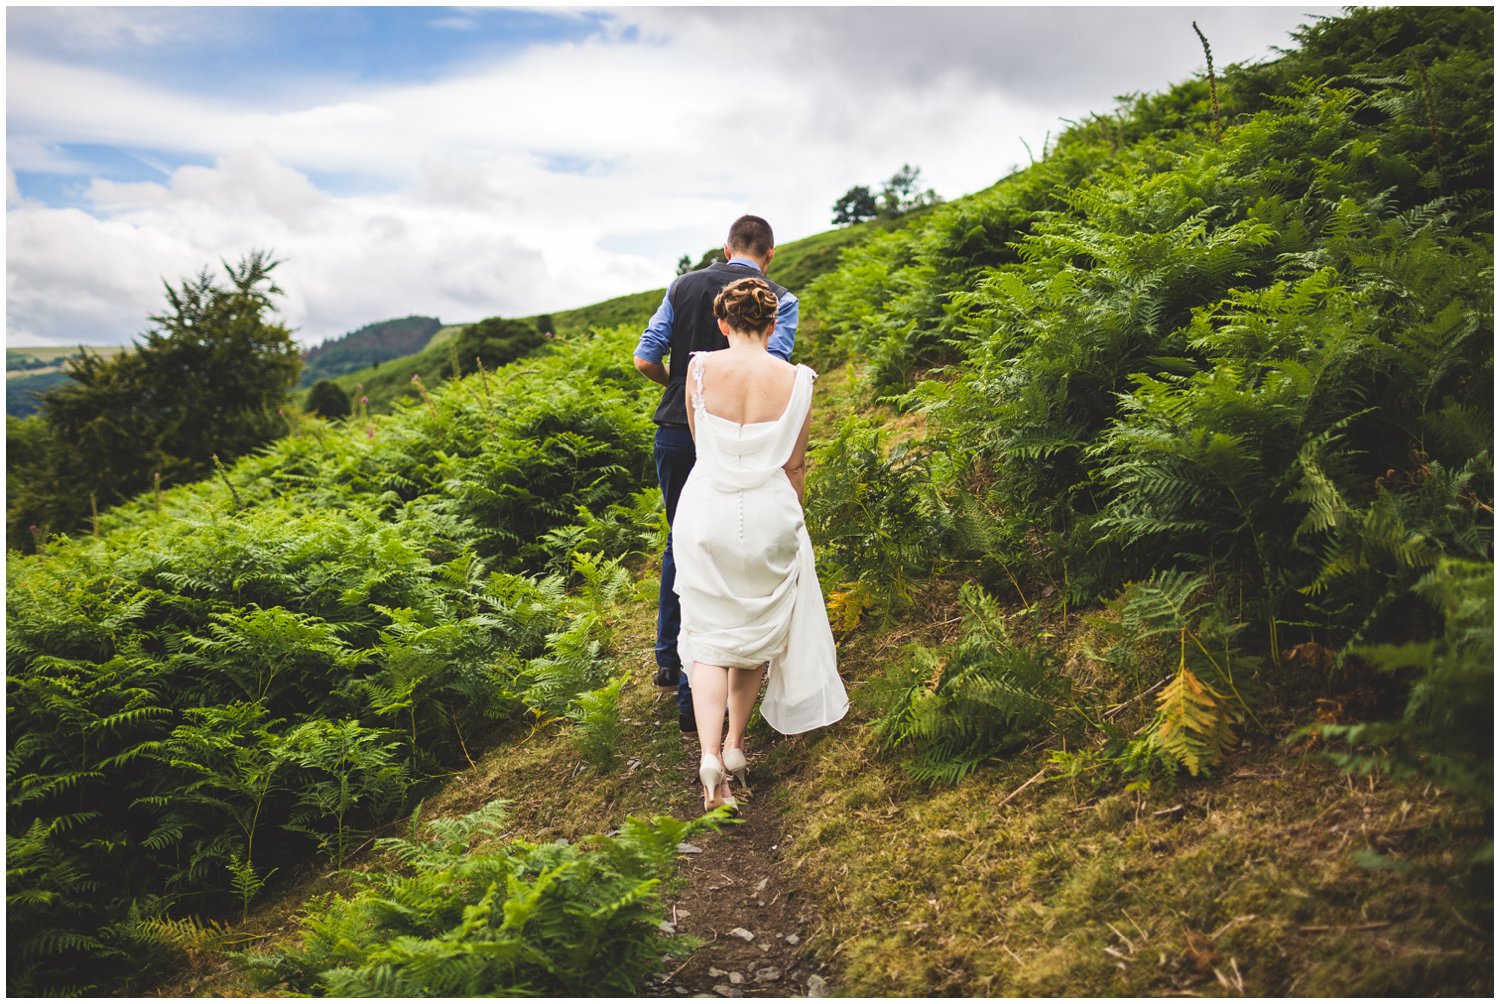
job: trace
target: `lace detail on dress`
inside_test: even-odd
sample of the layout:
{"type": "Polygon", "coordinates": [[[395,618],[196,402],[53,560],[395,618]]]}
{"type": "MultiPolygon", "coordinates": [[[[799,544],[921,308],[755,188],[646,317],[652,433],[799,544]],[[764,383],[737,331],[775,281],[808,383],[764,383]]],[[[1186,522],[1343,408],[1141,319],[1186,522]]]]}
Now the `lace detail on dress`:
{"type": "Polygon", "coordinates": [[[696,413],[700,413],[706,409],[703,400],[703,361],[696,357],[701,353],[695,352],[690,355],[689,362],[689,369],[695,383],[696,394],[694,396],[693,406],[696,413]]]}

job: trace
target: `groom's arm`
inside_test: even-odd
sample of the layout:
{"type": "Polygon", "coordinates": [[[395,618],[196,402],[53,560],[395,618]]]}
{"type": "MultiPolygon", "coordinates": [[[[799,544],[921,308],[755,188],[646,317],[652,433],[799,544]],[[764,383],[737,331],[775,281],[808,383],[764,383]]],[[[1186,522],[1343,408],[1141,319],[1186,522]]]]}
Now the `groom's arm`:
{"type": "Polygon", "coordinates": [[[795,294],[785,291],[779,300],[775,328],[768,344],[768,351],[790,363],[795,341],[795,335],[799,320],[799,303],[795,294]]]}
{"type": "Polygon", "coordinates": [[[670,300],[670,287],[661,304],[648,323],[634,352],[634,364],[638,371],[654,382],[664,386],[668,383],[668,370],[662,361],[670,351],[672,326],[674,313],[670,300]]]}
{"type": "Polygon", "coordinates": [[[664,365],[658,362],[652,362],[635,356],[634,362],[638,371],[649,379],[658,384],[664,386],[668,383],[669,375],[668,371],[664,365]]]}

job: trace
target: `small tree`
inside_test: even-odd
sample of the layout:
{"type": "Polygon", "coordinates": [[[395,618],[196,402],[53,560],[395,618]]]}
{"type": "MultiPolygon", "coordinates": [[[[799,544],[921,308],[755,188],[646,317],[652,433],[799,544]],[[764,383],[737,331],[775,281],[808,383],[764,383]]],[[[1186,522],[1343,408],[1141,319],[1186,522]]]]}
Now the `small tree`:
{"type": "Polygon", "coordinates": [[[942,201],[933,189],[920,190],[920,169],[909,164],[905,164],[887,181],[881,192],[879,202],[880,214],[889,217],[895,217],[919,208],[937,204],[942,201]]]}
{"type": "Polygon", "coordinates": [[[545,337],[552,337],[556,331],[556,327],[553,317],[549,314],[542,314],[536,320],[536,330],[545,337]]]}
{"type": "Polygon", "coordinates": [[[325,379],[317,381],[310,390],[307,399],[307,409],[317,413],[325,419],[335,419],[348,416],[351,411],[351,402],[348,394],[334,381],[325,379]]]}
{"type": "Polygon", "coordinates": [[[711,248],[702,254],[694,265],[690,255],[685,254],[678,260],[677,275],[683,275],[689,272],[705,268],[722,259],[722,248],[711,248]]]}
{"type": "Polygon", "coordinates": [[[869,188],[861,185],[852,187],[834,203],[832,223],[840,225],[852,224],[872,219],[879,214],[875,199],[869,188]]]}

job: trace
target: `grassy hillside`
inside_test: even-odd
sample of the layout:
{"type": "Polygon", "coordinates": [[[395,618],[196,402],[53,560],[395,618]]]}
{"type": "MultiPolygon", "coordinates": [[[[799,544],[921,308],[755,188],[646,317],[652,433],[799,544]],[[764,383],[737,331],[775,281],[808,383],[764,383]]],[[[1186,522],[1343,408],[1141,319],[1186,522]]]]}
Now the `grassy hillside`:
{"type": "MultiPolygon", "coordinates": [[[[716,839],[695,837],[697,873],[679,877],[667,897],[678,934],[710,942],[699,954],[663,967],[680,975],[647,995],[714,994],[735,968],[727,928],[741,925],[758,934],[750,955],[788,973],[824,973],[840,995],[1292,995],[1487,994],[1492,984],[1488,897],[1464,890],[1468,860],[1483,848],[1489,827],[1482,812],[1421,779],[1351,778],[1304,740],[1291,752],[1279,740],[1306,712],[1294,703],[1263,711],[1268,729],[1241,741],[1231,763],[1213,777],[1131,784],[1067,757],[1073,743],[1040,744],[995,758],[958,786],[916,781],[884,744],[877,724],[890,705],[889,671],[913,663],[913,644],[938,648],[960,641],[970,616],[951,576],[925,584],[909,616],[840,632],[841,669],[855,702],[846,722],[806,736],[780,737],[759,722],[750,731],[753,822],[716,839]],[[797,907],[780,913],[746,863],[756,850],[780,863],[769,886],[797,907]],[[757,947],[795,922],[802,936],[757,947]],[[714,913],[710,904],[733,895],[737,911],[714,913]]],[[[502,797],[508,802],[505,839],[579,842],[628,816],[695,815],[695,743],[676,734],[675,704],[652,691],[655,555],[646,547],[632,562],[636,596],[625,583],[599,611],[610,629],[598,678],[629,674],[611,719],[548,723],[482,754],[423,803],[423,820],[457,819],[502,797]]],[[[265,907],[227,930],[200,932],[187,942],[191,960],[162,990],[177,995],[252,994],[276,979],[276,963],[248,969],[214,947],[249,940],[270,960],[298,953],[321,921],[315,897],[351,894],[349,877],[327,872],[268,893],[265,907]]],[[[1008,603],[1003,622],[1044,639],[1071,679],[1097,685],[1107,668],[1092,653],[1109,645],[1109,617],[1046,617],[1008,603]]],[[[821,376],[813,441],[826,451],[848,414],[891,428],[902,421],[889,411],[863,404],[846,368],[821,376]]],[[[1152,694],[1100,708],[1125,731],[1149,722],[1152,694]]],[[[365,852],[351,863],[379,883],[397,873],[390,854],[365,852]]],[[[808,992],[805,979],[755,984],[789,996],[808,992]]],[[[831,471],[815,466],[814,490],[827,491],[831,471]]],[[[629,328],[617,332],[615,349],[631,342],[629,328]]],[[[1105,683],[1115,694],[1131,695],[1120,681],[1105,683]]]]}
{"type": "Polygon", "coordinates": [[[140,499],[102,516],[100,533],[7,562],[9,992],[126,991],[340,995],[837,992],[859,995],[1491,995],[1493,991],[1493,150],[1493,12],[1482,8],[1387,8],[1318,24],[1279,62],[1218,77],[1193,81],[1080,124],[1036,165],[893,228],[840,231],[785,248],[773,276],[802,278],[806,355],[820,368],[806,513],[854,707],[836,727],[782,739],[755,725],[747,824],[693,818],[696,748],[649,686],[656,573],[666,532],[649,456],[654,390],[625,361],[660,290],[553,316],[560,337],[500,372],[423,381],[427,394],[333,424],[315,420],[216,479],[140,499]]]}
{"type": "MultiPolygon", "coordinates": [[[[1126,791],[1088,775],[1031,780],[1047,759],[1032,751],[1006,759],[951,788],[916,785],[874,739],[870,701],[882,670],[913,638],[934,644],[952,636],[957,607],[936,605],[928,623],[905,622],[843,640],[840,665],[856,702],[848,720],[820,734],[786,738],[756,724],[748,737],[751,762],[750,822],[691,842],[704,853],[684,858],[664,911],[680,935],[708,942],[700,952],[661,967],[676,975],[668,985],[645,984],[643,996],[720,995],[727,970],[752,975],[768,962],[786,974],[821,972],[834,996],[1084,996],[1489,994],[1492,957],[1486,900],[1461,893],[1442,877],[1483,843],[1483,819],[1455,811],[1451,797],[1418,781],[1353,782],[1317,755],[1290,755],[1273,740],[1247,744],[1221,780],[1185,783],[1174,790],[1126,791]],[[749,865],[756,851],[776,862],[769,887],[792,906],[780,912],[749,865]],[[1361,864],[1360,857],[1394,854],[1419,871],[1403,877],[1361,864]],[[751,964],[733,962],[733,926],[752,930],[751,964]],[[772,935],[797,930],[796,946],[772,935]]],[[[636,598],[609,606],[611,668],[632,676],[620,697],[616,756],[604,770],[588,765],[575,727],[557,723],[483,754],[423,804],[423,819],[458,818],[502,796],[509,804],[506,839],[579,842],[628,816],[696,816],[696,743],[676,735],[675,704],[650,688],[655,602],[636,598]]],[[[317,896],[349,894],[350,880],[330,870],[273,891],[248,920],[188,942],[185,966],[159,991],[175,995],[250,995],[265,985],[216,946],[247,941],[269,956],[298,949],[307,930],[297,922],[317,896]]],[[[350,864],[377,877],[393,870],[389,855],[365,852],[350,864]]],[[[807,994],[806,976],[753,985],[784,997],[807,994]]],[[[828,411],[854,402],[825,399],[828,411]]]]}

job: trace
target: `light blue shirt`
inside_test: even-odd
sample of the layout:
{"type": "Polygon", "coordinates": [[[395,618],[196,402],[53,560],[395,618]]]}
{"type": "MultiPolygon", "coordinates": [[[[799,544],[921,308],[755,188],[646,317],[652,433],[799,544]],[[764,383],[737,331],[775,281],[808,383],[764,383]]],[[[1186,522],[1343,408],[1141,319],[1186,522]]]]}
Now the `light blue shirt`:
{"type": "MultiPolygon", "coordinates": [[[[669,295],[671,288],[648,323],[633,356],[658,364],[670,354],[672,325],[674,314],[669,295]]],[[[795,335],[799,320],[799,305],[797,297],[791,291],[785,291],[779,299],[775,326],[768,347],[769,352],[789,362],[795,344],[795,335]]],[[[763,274],[755,262],[747,257],[735,256],[727,264],[743,266],[763,274]]]]}

